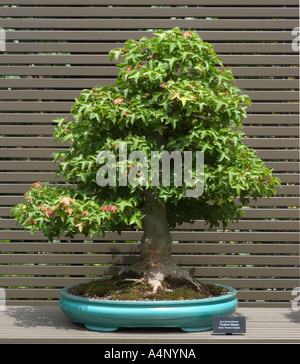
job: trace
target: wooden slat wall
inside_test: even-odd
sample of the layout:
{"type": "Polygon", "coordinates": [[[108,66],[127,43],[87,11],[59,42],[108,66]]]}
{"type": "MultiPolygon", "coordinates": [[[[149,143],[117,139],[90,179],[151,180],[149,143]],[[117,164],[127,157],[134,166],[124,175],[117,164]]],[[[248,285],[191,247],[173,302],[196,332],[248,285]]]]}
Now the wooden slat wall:
{"type": "Polygon", "coordinates": [[[176,26],[197,31],[204,40],[212,43],[226,65],[231,67],[240,87],[250,96],[253,102],[244,124],[245,142],[256,150],[258,154],[282,181],[282,189],[277,188],[278,196],[251,203],[240,223],[230,225],[227,231],[209,231],[202,221],[180,226],[172,234],[174,240],[173,249],[175,261],[203,280],[210,282],[222,282],[237,288],[239,301],[246,305],[290,305],[292,289],[298,286],[299,220],[299,169],[298,158],[299,136],[298,116],[299,104],[299,58],[290,45],[293,39],[292,30],[298,26],[298,0],[122,0],[0,0],[0,26],[6,30],[6,52],[0,53],[0,244],[0,287],[5,288],[7,297],[14,303],[48,303],[59,298],[59,287],[88,280],[92,277],[115,274],[121,266],[134,262],[139,250],[142,231],[126,231],[120,236],[111,232],[103,239],[96,237],[93,242],[79,235],[72,242],[62,239],[61,243],[48,243],[42,234],[31,235],[18,227],[10,217],[10,208],[23,200],[23,195],[33,181],[52,182],[56,167],[52,165],[50,154],[65,147],[60,144],[54,144],[52,118],[69,116],[70,107],[82,88],[113,84],[117,74],[115,64],[109,64],[108,51],[123,44],[129,38],[138,39],[144,35],[151,36],[153,30],[160,28],[167,29],[176,26]]]}

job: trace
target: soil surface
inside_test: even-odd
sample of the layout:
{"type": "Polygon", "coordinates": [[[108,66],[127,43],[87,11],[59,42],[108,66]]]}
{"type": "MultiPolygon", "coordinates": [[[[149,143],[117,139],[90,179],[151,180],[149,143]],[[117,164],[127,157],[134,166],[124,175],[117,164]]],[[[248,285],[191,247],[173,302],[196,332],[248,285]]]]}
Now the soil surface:
{"type": "Polygon", "coordinates": [[[182,300],[201,299],[223,295],[227,293],[227,289],[210,284],[203,284],[203,290],[201,291],[197,290],[193,284],[183,279],[175,279],[170,277],[166,277],[163,283],[163,289],[159,289],[154,293],[152,288],[151,288],[139,278],[131,278],[119,276],[113,278],[97,280],[85,283],[69,288],[68,293],[73,295],[91,299],[141,301],[176,300],[182,300]]]}

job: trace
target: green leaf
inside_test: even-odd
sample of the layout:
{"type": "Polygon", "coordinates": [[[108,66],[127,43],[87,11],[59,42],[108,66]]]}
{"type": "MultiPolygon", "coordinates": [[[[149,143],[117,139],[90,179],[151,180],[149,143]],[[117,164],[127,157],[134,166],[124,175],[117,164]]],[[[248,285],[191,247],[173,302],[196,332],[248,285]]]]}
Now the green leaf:
{"type": "Polygon", "coordinates": [[[226,105],[225,102],[224,102],[220,100],[215,100],[216,106],[216,111],[218,112],[223,105],[226,105]]]}

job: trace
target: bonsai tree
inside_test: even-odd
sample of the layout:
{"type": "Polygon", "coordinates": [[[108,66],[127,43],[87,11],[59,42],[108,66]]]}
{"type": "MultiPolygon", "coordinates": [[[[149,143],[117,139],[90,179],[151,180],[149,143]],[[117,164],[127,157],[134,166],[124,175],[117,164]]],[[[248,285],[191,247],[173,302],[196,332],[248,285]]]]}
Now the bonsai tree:
{"type": "Polygon", "coordinates": [[[212,45],[202,40],[196,32],[174,29],[166,31],[157,31],[152,39],[128,40],[123,48],[114,49],[110,53],[110,60],[122,57],[117,80],[112,86],[98,87],[83,90],[71,110],[74,120],[56,119],[55,138],[69,144],[69,148],[54,155],[54,162],[59,161],[57,176],[64,176],[68,185],[60,187],[55,183],[48,185],[35,182],[25,196],[25,203],[13,207],[12,214],[16,220],[32,232],[41,231],[52,241],[56,237],[66,236],[71,238],[80,233],[91,237],[97,234],[104,236],[106,231],[120,232],[125,229],[138,227],[144,230],[139,260],[123,271],[123,277],[135,275],[139,281],[149,284],[154,292],[163,289],[166,278],[175,278],[181,281],[188,280],[200,291],[206,290],[204,286],[173,262],[171,257],[172,243],[170,232],[176,225],[201,219],[208,223],[208,228],[221,226],[225,228],[228,222],[240,220],[242,213],[241,207],[247,205],[250,200],[273,195],[279,181],[249,147],[243,143],[242,122],[246,116],[246,106],[251,102],[234,83],[234,78],[230,69],[223,66],[212,45]],[[179,156],[191,156],[189,167],[189,177],[182,181],[185,163],[179,156]],[[169,157],[169,169],[159,160],[163,154],[169,157]],[[204,154],[204,163],[197,163],[197,152],[204,154]],[[197,164],[202,173],[197,173],[197,164]]]}

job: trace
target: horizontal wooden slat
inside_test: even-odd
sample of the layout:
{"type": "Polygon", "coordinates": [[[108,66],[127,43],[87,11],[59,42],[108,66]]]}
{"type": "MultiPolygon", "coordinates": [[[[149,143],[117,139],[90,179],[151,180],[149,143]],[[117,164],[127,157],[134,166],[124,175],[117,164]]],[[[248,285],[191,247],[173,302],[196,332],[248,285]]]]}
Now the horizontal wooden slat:
{"type": "MultiPolygon", "coordinates": [[[[66,77],[71,76],[83,76],[81,75],[89,76],[116,77],[118,73],[118,69],[114,66],[109,65],[105,66],[98,66],[94,65],[84,66],[74,66],[76,65],[61,66],[57,65],[53,66],[46,66],[42,65],[28,66],[16,66],[12,65],[8,66],[0,66],[0,75],[8,75],[21,76],[25,75],[32,76],[62,76],[66,77]]],[[[246,87],[249,80],[238,79],[238,77],[252,76],[253,77],[297,77],[299,73],[299,68],[295,67],[266,67],[262,66],[258,67],[244,66],[246,67],[232,67],[232,73],[236,78],[236,82],[242,87],[246,87]]],[[[288,83],[270,82],[271,80],[265,79],[264,81],[266,86],[276,88],[276,85],[279,85],[279,88],[288,83]]],[[[66,90],[67,94],[68,95],[73,91],[66,90]]],[[[42,91],[41,95],[47,93],[42,91]]],[[[78,91],[76,91],[76,96],[78,96],[78,91]]],[[[295,83],[295,89],[298,87],[295,83]]],[[[260,80],[252,80],[256,82],[260,80]]]]}
{"type": "MultiPolygon", "coordinates": [[[[13,0],[13,2],[9,0],[1,0],[0,4],[7,5],[51,5],[59,5],[63,6],[68,5],[84,5],[88,6],[92,5],[96,6],[111,5],[141,5],[141,2],[138,0],[13,0]]],[[[179,6],[182,5],[199,6],[199,0],[164,0],[164,5],[175,5],[179,6]]],[[[278,0],[254,0],[250,3],[253,5],[260,5],[271,6],[282,5],[282,1],[278,0]]],[[[205,5],[224,6],[224,0],[201,0],[201,5],[205,5]]],[[[229,6],[249,5],[249,1],[245,0],[227,0],[226,3],[229,6]]],[[[144,0],[142,5],[146,6],[159,5],[163,4],[161,0],[144,0]]],[[[297,0],[285,0],[285,6],[299,5],[298,4],[297,0]]]]}
{"type": "MultiPolygon", "coordinates": [[[[56,152],[61,152],[65,150],[64,148],[43,148],[42,150],[39,148],[11,148],[1,148],[1,157],[10,159],[15,157],[20,158],[27,158],[32,157],[36,160],[43,159],[52,159],[52,154],[56,152]]],[[[279,150],[271,149],[263,150],[265,149],[260,149],[256,151],[257,155],[264,160],[297,160],[299,155],[298,150],[279,150]]]]}
{"type": "Polygon", "coordinates": [[[244,19],[240,20],[232,19],[228,20],[212,19],[208,20],[198,19],[184,19],[186,20],[176,19],[172,20],[166,19],[141,19],[139,18],[134,21],[127,19],[101,19],[101,21],[93,19],[52,19],[2,19],[1,22],[3,28],[34,29],[38,28],[45,29],[109,29],[137,29],[141,28],[168,29],[176,26],[180,28],[213,29],[255,29],[260,28],[273,30],[276,29],[292,29],[298,26],[298,20],[287,20],[283,19],[277,20],[271,20],[267,19],[261,20],[244,19]]]}
{"type": "MultiPolygon", "coordinates": [[[[83,64],[87,65],[92,64],[103,64],[120,63],[115,61],[110,62],[108,55],[0,55],[0,64],[58,64],[83,64]]],[[[235,65],[264,64],[271,64],[273,65],[280,64],[289,65],[287,64],[295,65],[299,64],[299,58],[295,55],[255,55],[220,55],[224,65],[235,65]]]]}
{"type": "MultiPolygon", "coordinates": [[[[43,137],[39,138],[29,137],[8,137],[2,138],[0,136],[0,147],[10,147],[14,146],[19,147],[30,147],[35,144],[36,147],[56,147],[68,146],[63,144],[59,140],[56,144],[53,137],[43,137]]],[[[270,138],[244,138],[241,140],[251,148],[298,148],[299,144],[299,138],[282,138],[278,139],[270,138]]]]}
{"type": "MultiPolygon", "coordinates": [[[[0,175],[0,182],[30,182],[39,180],[41,182],[45,182],[49,183],[55,181],[61,182],[65,179],[61,176],[56,181],[55,176],[55,172],[35,172],[37,173],[31,172],[2,172],[0,175]]],[[[282,183],[299,183],[299,174],[293,173],[275,173],[275,176],[279,178],[282,183]]],[[[280,199],[271,198],[269,199],[262,199],[258,200],[263,204],[273,204],[280,203],[280,199]]],[[[282,203],[288,203],[289,200],[285,199],[285,201],[281,198],[284,202],[282,203]]]]}
{"type": "MultiPolygon", "coordinates": [[[[18,162],[14,161],[0,161],[0,171],[10,171],[8,170],[16,171],[56,171],[58,168],[58,164],[54,164],[50,160],[49,162],[45,161],[22,161],[18,162]]],[[[266,162],[265,164],[268,168],[272,168],[274,172],[299,172],[299,167],[300,167],[298,162],[266,162]]]]}
{"type": "Polygon", "coordinates": [[[128,17],[133,18],[137,17],[162,18],[167,18],[176,16],[183,17],[198,17],[202,18],[214,16],[220,18],[275,18],[296,18],[298,8],[294,7],[289,7],[285,8],[279,7],[266,8],[254,7],[237,7],[233,8],[223,7],[213,8],[207,7],[159,7],[161,8],[149,7],[147,10],[143,7],[108,7],[104,8],[100,7],[73,7],[69,8],[63,7],[23,7],[5,8],[2,9],[2,16],[5,17],[60,17],[65,17],[69,18],[76,17],[99,17],[103,18],[112,17],[128,17]]]}
{"type": "MultiPolygon", "coordinates": [[[[205,232],[201,231],[197,232],[192,231],[187,233],[185,232],[173,231],[171,234],[173,240],[178,241],[232,241],[230,240],[239,241],[263,241],[278,242],[282,241],[289,242],[299,242],[299,236],[298,232],[258,232],[260,233],[252,232],[205,232]]],[[[12,239],[13,240],[22,240],[29,241],[34,239],[43,240],[49,240],[41,233],[35,233],[34,238],[29,232],[19,231],[8,231],[4,230],[0,232],[0,240],[12,239]]],[[[109,231],[104,238],[96,237],[98,241],[116,240],[124,241],[129,240],[141,240],[143,232],[138,231],[125,231],[120,235],[109,231]]],[[[79,234],[72,239],[82,241],[87,238],[79,234]]]]}
{"type": "MultiPolygon", "coordinates": [[[[61,152],[65,150],[64,148],[42,148],[44,149],[38,148],[12,148],[6,147],[8,148],[1,148],[1,157],[10,159],[15,157],[20,158],[25,158],[32,157],[35,159],[51,159],[52,161],[51,155],[55,152],[61,152]]],[[[297,160],[299,155],[298,150],[292,150],[260,149],[255,152],[259,157],[265,160],[297,160]]]]}
{"type": "MultiPolygon", "coordinates": [[[[276,67],[268,66],[267,67],[259,65],[260,66],[242,66],[244,67],[232,66],[231,69],[233,74],[236,78],[241,76],[262,77],[289,77],[297,77],[299,76],[298,67],[294,66],[292,67],[280,66],[276,67]]],[[[265,44],[267,43],[262,43],[265,44]]]]}
{"type": "MultiPolygon", "coordinates": [[[[299,200],[298,198],[288,197],[278,197],[264,198],[265,197],[255,200],[250,198],[250,201],[249,206],[281,206],[299,206],[299,200]]],[[[24,201],[24,198],[17,196],[11,196],[7,197],[2,195],[1,199],[3,202],[2,201],[2,205],[9,205],[21,203],[24,201]]],[[[238,206],[240,204],[239,203],[238,199],[234,199],[238,206]]]]}
{"type": "MultiPolygon", "coordinates": [[[[254,289],[252,288],[270,290],[274,288],[279,290],[282,289],[289,291],[297,286],[297,279],[293,278],[280,279],[280,278],[273,279],[263,278],[259,279],[247,278],[243,279],[237,278],[205,278],[205,282],[210,283],[217,283],[231,286],[240,289],[254,289]]],[[[69,285],[90,282],[92,278],[86,277],[18,277],[2,277],[0,281],[1,286],[8,286],[12,287],[16,286],[31,287],[46,287],[44,286],[59,288],[69,285]]]]}
{"type": "MultiPolygon", "coordinates": [[[[299,136],[299,127],[291,126],[272,127],[264,126],[257,126],[259,127],[252,126],[250,127],[244,126],[242,130],[247,136],[299,136]]],[[[54,126],[33,125],[33,126],[8,125],[0,125],[0,134],[7,135],[33,135],[31,134],[38,135],[53,135],[54,131],[54,126]]]]}
{"type": "MultiPolygon", "coordinates": [[[[49,182],[54,181],[55,175],[55,173],[51,173],[51,172],[47,173],[43,172],[35,173],[22,172],[18,173],[18,172],[14,173],[10,172],[2,172],[0,175],[0,182],[4,181],[6,182],[10,182],[14,181],[23,182],[37,181],[38,180],[42,182],[49,182]]],[[[64,181],[63,177],[61,177],[56,181],[64,181]]]]}
{"type": "MultiPolygon", "coordinates": [[[[81,244],[75,243],[66,243],[62,242],[58,243],[43,243],[39,242],[27,243],[9,242],[11,243],[0,242],[1,251],[6,253],[15,252],[21,253],[22,252],[41,252],[45,253],[49,252],[54,253],[85,253],[120,254],[139,254],[141,243],[137,242],[127,243],[122,243],[118,242],[110,243],[100,242],[102,243],[93,242],[81,244]]],[[[208,243],[204,242],[198,243],[180,243],[174,242],[172,245],[172,254],[201,254],[205,253],[234,254],[242,253],[247,254],[284,254],[286,255],[299,253],[298,244],[294,243],[279,243],[273,244],[257,242],[245,243],[216,243],[218,242],[208,243]]]]}
{"type": "Polygon", "coordinates": [[[286,301],[290,300],[291,296],[291,290],[287,291],[277,291],[279,290],[273,291],[270,290],[266,291],[239,291],[237,295],[237,298],[241,300],[245,299],[252,300],[286,300],[286,301]]]}
{"type": "MultiPolygon", "coordinates": [[[[88,277],[19,277],[0,277],[0,286],[8,286],[15,287],[13,286],[33,287],[46,287],[44,286],[53,287],[64,287],[70,285],[89,282],[92,279],[88,277]]],[[[236,288],[251,288],[255,287],[260,289],[264,288],[269,290],[273,288],[290,290],[297,286],[297,279],[272,279],[262,278],[258,280],[249,278],[241,280],[242,279],[228,278],[206,278],[204,282],[211,283],[217,283],[232,286],[236,288]]]]}
{"type": "MultiPolygon", "coordinates": [[[[67,78],[57,78],[59,79],[51,78],[45,78],[35,79],[28,78],[24,79],[2,79],[1,82],[2,87],[17,88],[56,88],[60,89],[71,88],[79,89],[96,87],[105,86],[111,85],[115,83],[115,79],[109,78],[94,79],[84,78],[77,79],[67,78]]],[[[299,89],[299,85],[298,80],[294,79],[269,79],[265,80],[261,79],[243,79],[237,80],[236,85],[241,88],[248,89],[292,89],[296,90],[299,89]]]]}
{"type": "MultiPolygon", "coordinates": [[[[96,254],[15,254],[0,254],[0,264],[82,264],[132,264],[137,260],[137,256],[124,254],[120,255],[116,255],[106,254],[102,255],[96,254]]],[[[269,256],[267,255],[260,256],[254,255],[193,255],[189,256],[183,255],[174,255],[173,259],[176,264],[188,266],[189,265],[201,265],[205,264],[210,265],[233,265],[237,264],[241,266],[255,264],[256,266],[263,265],[273,266],[277,265],[282,266],[294,266],[298,264],[299,260],[298,256],[274,255],[269,256]]]]}
{"type": "MultiPolygon", "coordinates": [[[[44,276],[52,275],[56,276],[65,275],[85,276],[92,275],[98,276],[105,275],[115,275],[123,266],[107,266],[109,265],[98,266],[58,265],[1,265],[0,269],[3,275],[46,275],[44,276]]],[[[299,273],[298,267],[280,267],[276,266],[272,267],[234,267],[234,269],[231,267],[182,267],[187,270],[197,277],[204,277],[202,278],[216,276],[252,277],[280,277],[285,278],[298,277],[299,273]]]]}
{"type": "Polygon", "coordinates": [[[61,147],[63,145],[60,142],[56,143],[53,137],[43,137],[39,138],[29,137],[18,137],[16,138],[12,137],[8,137],[2,138],[0,136],[0,146],[15,146],[19,147],[24,146],[30,146],[35,145],[36,147],[41,146],[39,147],[57,146],[61,147]]]}
{"type": "MultiPolygon", "coordinates": [[[[46,264],[52,264],[56,265],[65,264],[110,264],[127,265],[132,264],[137,260],[138,256],[128,255],[113,256],[107,255],[87,254],[83,255],[77,254],[73,255],[61,254],[15,254],[0,255],[0,264],[21,264],[25,265],[46,264]]],[[[177,255],[173,257],[173,261],[177,264],[188,266],[207,265],[236,265],[243,266],[247,265],[264,266],[294,266],[298,264],[299,257],[285,256],[275,255],[277,256],[265,256],[229,255],[206,255],[181,256],[177,255]]],[[[234,269],[232,273],[234,275],[234,269]]]]}
{"type": "MultiPolygon", "coordinates": [[[[65,118],[69,121],[73,120],[70,113],[16,113],[0,113],[0,123],[16,123],[21,124],[32,123],[34,119],[34,123],[51,123],[53,119],[58,118],[65,118]]],[[[252,124],[259,125],[276,125],[280,124],[283,125],[287,124],[298,125],[299,123],[299,115],[289,115],[285,114],[281,115],[275,114],[248,114],[247,118],[244,121],[244,125],[252,124]]]]}
{"type": "MultiPolygon", "coordinates": [[[[7,194],[9,193],[13,195],[14,194],[22,193],[22,195],[26,192],[31,188],[31,184],[24,184],[20,183],[16,184],[2,183],[4,184],[0,184],[0,194],[7,194]]],[[[280,186],[275,186],[275,188],[277,196],[280,195],[299,195],[299,190],[300,186],[298,185],[282,185],[280,186]]],[[[72,187],[71,185],[62,183],[58,186],[65,187],[72,187]]],[[[1,220],[0,223],[1,225],[1,220]]]]}
{"type": "MultiPolygon", "coordinates": [[[[0,147],[9,146],[18,146],[16,147],[26,146],[31,147],[33,144],[37,147],[52,147],[56,146],[61,147],[64,145],[59,141],[55,143],[54,137],[43,137],[39,138],[31,137],[0,137],[0,147]]],[[[284,148],[288,147],[293,148],[297,148],[299,145],[299,138],[276,138],[278,139],[270,138],[244,138],[241,140],[250,147],[259,148],[265,147],[266,148],[277,148],[279,147],[284,148]]]]}
{"type": "MultiPolygon", "coordinates": [[[[299,227],[298,221],[284,221],[286,220],[278,221],[272,221],[246,220],[241,220],[236,223],[229,223],[227,227],[228,230],[250,230],[254,231],[265,230],[278,231],[276,230],[282,231],[286,231],[293,230],[298,231],[299,227]]],[[[0,228],[9,228],[18,229],[20,228],[13,219],[6,219],[2,218],[0,221],[0,228]]],[[[202,229],[207,230],[209,226],[205,224],[201,221],[190,224],[192,225],[185,224],[186,228],[182,227],[183,230],[198,229],[202,229]]],[[[219,228],[215,228],[211,230],[215,230],[219,228]]]]}
{"type": "Polygon", "coordinates": [[[299,139],[297,138],[276,138],[278,139],[270,138],[248,138],[244,139],[243,138],[243,142],[249,146],[251,148],[275,148],[279,147],[284,148],[298,148],[299,144],[299,139]]]}
{"type": "Polygon", "coordinates": [[[279,127],[257,126],[259,127],[252,126],[248,127],[246,126],[241,130],[248,136],[288,136],[299,136],[299,127],[279,127]]]}
{"type": "Polygon", "coordinates": [[[28,158],[32,157],[35,159],[47,159],[51,158],[52,161],[51,155],[55,152],[62,152],[66,149],[64,148],[12,148],[7,147],[9,148],[4,147],[6,148],[1,148],[1,157],[4,158],[28,158]]]}
{"type": "MultiPolygon", "coordinates": [[[[293,208],[283,208],[279,207],[281,208],[259,208],[243,209],[244,214],[243,216],[244,218],[257,219],[273,218],[280,219],[299,219],[300,211],[299,209],[293,208]]],[[[11,216],[10,215],[11,207],[0,207],[0,216],[5,217],[11,216]]]]}
{"type": "MultiPolygon", "coordinates": [[[[101,43],[101,48],[98,48],[98,43],[87,42],[83,43],[75,42],[66,43],[56,42],[51,43],[49,42],[36,42],[32,43],[28,42],[12,43],[7,41],[6,46],[6,51],[9,52],[19,53],[34,52],[60,52],[67,53],[65,52],[80,53],[106,53],[115,48],[120,48],[124,46],[124,43],[101,43]]],[[[218,53],[259,53],[265,54],[272,53],[276,54],[289,53],[294,53],[289,43],[269,43],[263,42],[265,43],[213,43],[215,51],[218,53]]]]}
{"type": "MultiPolygon", "coordinates": [[[[28,100],[53,100],[72,100],[74,103],[74,99],[80,96],[80,91],[76,90],[72,91],[68,90],[15,90],[6,91],[0,90],[0,99],[11,100],[19,99],[28,100]]],[[[247,91],[247,95],[251,98],[252,101],[273,101],[277,100],[286,101],[298,101],[299,97],[299,92],[295,91],[284,91],[280,92],[274,91],[247,91]]],[[[11,67],[7,67],[9,71],[11,75],[11,67]]],[[[82,74],[82,70],[79,70],[78,74],[82,74]]],[[[62,69],[66,70],[69,68],[64,68],[62,69]]],[[[1,66],[0,68],[0,74],[1,72],[1,66]]]]}
{"type": "Polygon", "coordinates": [[[282,159],[286,160],[291,159],[297,160],[299,155],[298,151],[296,150],[257,150],[256,153],[259,157],[265,160],[269,160],[278,159],[276,160],[282,159]]]}
{"type": "MultiPolygon", "coordinates": [[[[40,101],[33,104],[32,102],[20,101],[15,102],[13,101],[0,101],[0,111],[55,111],[63,112],[64,111],[68,112],[72,107],[75,101],[69,102],[44,102],[40,101]]],[[[299,107],[297,103],[252,103],[252,105],[248,107],[248,112],[287,112],[291,113],[294,112],[298,112],[299,107]]]]}
{"type": "Polygon", "coordinates": [[[135,18],[143,17],[151,18],[188,17],[198,17],[203,18],[207,17],[230,18],[296,18],[298,8],[294,7],[283,8],[281,7],[263,8],[249,7],[237,7],[233,8],[223,7],[213,8],[205,7],[162,7],[158,8],[150,7],[146,9],[143,7],[77,7],[66,8],[62,7],[43,7],[25,7],[3,8],[1,12],[3,17],[40,17],[47,18],[51,17],[56,18],[70,18],[74,17],[95,18],[95,17],[106,18],[126,17],[135,18]]]}
{"type": "MultiPolygon", "coordinates": [[[[93,31],[84,30],[80,31],[54,30],[37,30],[33,31],[23,30],[8,30],[6,33],[6,40],[57,40],[61,41],[65,40],[80,41],[126,41],[129,39],[139,39],[144,36],[149,37],[153,36],[153,31],[126,31],[128,30],[100,31],[95,30],[93,31]]],[[[273,41],[277,42],[284,41],[292,41],[294,37],[291,33],[284,28],[282,30],[266,31],[262,28],[256,30],[242,31],[229,30],[231,31],[222,30],[224,31],[213,30],[209,31],[204,29],[197,33],[206,41],[212,42],[229,41],[273,41]]]]}

